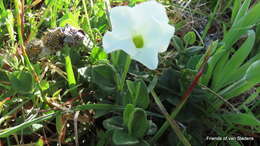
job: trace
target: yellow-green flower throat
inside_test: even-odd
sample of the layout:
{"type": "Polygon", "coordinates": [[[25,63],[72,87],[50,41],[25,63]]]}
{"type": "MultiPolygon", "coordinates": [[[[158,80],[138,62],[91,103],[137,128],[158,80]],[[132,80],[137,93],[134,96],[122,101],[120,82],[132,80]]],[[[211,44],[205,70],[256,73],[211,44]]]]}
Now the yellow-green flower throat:
{"type": "Polygon", "coordinates": [[[143,48],[144,46],[144,40],[142,35],[134,35],[132,39],[133,43],[134,43],[136,48],[143,48]]]}

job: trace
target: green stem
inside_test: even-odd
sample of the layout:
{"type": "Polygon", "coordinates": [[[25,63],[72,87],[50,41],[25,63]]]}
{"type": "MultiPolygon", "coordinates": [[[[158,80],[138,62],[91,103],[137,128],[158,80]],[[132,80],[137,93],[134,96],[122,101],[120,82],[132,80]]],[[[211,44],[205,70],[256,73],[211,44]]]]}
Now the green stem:
{"type": "MultiPolygon", "coordinates": [[[[169,122],[166,121],[160,128],[156,134],[152,137],[151,142],[152,143],[156,142],[163,134],[168,128],[170,125],[169,126],[169,122]]],[[[185,104],[187,99],[184,101],[180,103],[182,104],[178,104],[180,105],[176,107],[176,108],[171,114],[169,118],[172,119],[174,119],[185,104]]]]}
{"type": "MultiPolygon", "coordinates": [[[[24,28],[23,16],[24,14],[23,9],[24,5],[24,1],[16,0],[14,0],[15,7],[15,11],[17,19],[17,26],[18,38],[18,42],[21,48],[23,57],[24,57],[26,66],[30,69],[29,70],[33,76],[37,84],[36,85],[40,92],[41,96],[41,99],[42,97],[44,101],[46,101],[43,95],[42,89],[41,87],[40,80],[32,64],[31,63],[26,51],[24,44],[23,34],[24,28]]],[[[36,106],[39,104],[34,102],[33,104],[36,106]]]]}
{"type": "Polygon", "coordinates": [[[106,13],[108,21],[108,23],[111,30],[112,26],[110,18],[110,10],[111,8],[110,1],[108,0],[103,1],[105,2],[105,9],[106,7],[105,11],[106,9],[106,13]]]}
{"type": "MultiPolygon", "coordinates": [[[[181,98],[181,103],[177,105],[177,106],[172,112],[169,118],[170,119],[174,119],[177,115],[179,112],[183,107],[188,99],[188,98],[197,84],[198,84],[199,80],[202,75],[206,64],[209,58],[212,51],[212,48],[209,48],[206,52],[202,63],[200,67],[199,71],[194,78],[193,82],[191,83],[189,87],[185,92],[183,96],[181,98]]],[[[152,138],[151,141],[150,139],[151,143],[153,143],[159,139],[160,137],[165,131],[168,128],[169,124],[167,121],[165,121],[161,128],[158,131],[152,138]]]]}
{"type": "Polygon", "coordinates": [[[220,1],[218,1],[214,9],[213,14],[212,12],[209,18],[209,20],[203,32],[202,36],[202,40],[204,40],[208,32],[208,31],[210,28],[214,19],[215,19],[216,14],[219,7],[220,1]]]}
{"type": "MultiPolygon", "coordinates": [[[[167,126],[165,126],[165,130],[166,130],[169,124],[170,124],[170,125],[176,134],[179,139],[183,144],[183,145],[187,146],[191,146],[191,145],[184,135],[183,134],[178,125],[176,121],[172,119],[173,114],[175,114],[175,117],[177,113],[173,112],[171,116],[169,114],[164,107],[159,98],[155,92],[156,91],[152,90],[151,93],[156,103],[165,117],[167,121],[165,124],[167,124],[167,126]]],[[[183,106],[185,102],[184,102],[182,106],[183,106]]],[[[161,127],[160,131],[162,129],[161,127]]],[[[152,142],[154,142],[153,139],[152,142]]],[[[181,109],[180,107],[179,110],[181,109]]],[[[162,134],[164,131],[161,133],[162,134]]]]}
{"type": "Polygon", "coordinates": [[[86,4],[85,0],[81,1],[83,2],[83,6],[85,13],[87,23],[88,29],[88,31],[90,35],[91,40],[94,42],[95,39],[91,26],[88,13],[86,4]]]}
{"type": "Polygon", "coordinates": [[[20,45],[22,45],[24,43],[23,40],[22,25],[23,27],[21,14],[22,12],[21,7],[22,5],[20,1],[21,0],[14,0],[15,8],[16,15],[17,19],[17,25],[18,39],[20,45]]]}

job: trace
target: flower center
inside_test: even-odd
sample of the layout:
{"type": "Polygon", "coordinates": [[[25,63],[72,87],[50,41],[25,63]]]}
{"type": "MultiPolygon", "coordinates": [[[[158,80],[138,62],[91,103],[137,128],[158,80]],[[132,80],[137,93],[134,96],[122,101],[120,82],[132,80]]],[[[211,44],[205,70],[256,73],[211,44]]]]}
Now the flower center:
{"type": "Polygon", "coordinates": [[[136,48],[143,48],[144,46],[144,40],[142,36],[143,35],[134,35],[132,39],[133,43],[134,43],[136,48]]]}

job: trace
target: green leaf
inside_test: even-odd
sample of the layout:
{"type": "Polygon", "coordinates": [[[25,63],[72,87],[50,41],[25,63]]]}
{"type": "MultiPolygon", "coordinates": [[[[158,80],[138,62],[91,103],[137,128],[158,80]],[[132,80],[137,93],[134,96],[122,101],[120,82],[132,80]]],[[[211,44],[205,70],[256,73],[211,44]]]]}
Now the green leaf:
{"type": "Polygon", "coordinates": [[[202,84],[203,84],[207,85],[209,82],[212,76],[213,74],[214,76],[214,70],[219,60],[222,56],[223,55],[227,52],[225,51],[221,51],[223,52],[220,52],[209,58],[208,62],[207,63],[207,70],[206,68],[205,72],[201,78],[201,80],[202,84]]]}
{"type": "Polygon", "coordinates": [[[103,121],[103,125],[105,129],[106,128],[108,130],[115,130],[115,129],[119,130],[123,130],[123,124],[122,126],[123,121],[121,117],[117,116],[116,117],[112,117],[103,121]]]}
{"type": "Polygon", "coordinates": [[[260,69],[260,60],[259,60],[255,62],[251,65],[250,66],[246,72],[245,77],[245,78],[247,81],[248,82],[252,85],[254,86],[255,84],[260,83],[260,77],[259,73],[260,69]]]}
{"type": "Polygon", "coordinates": [[[131,63],[131,59],[129,55],[123,51],[119,50],[120,51],[116,51],[111,54],[111,59],[112,63],[116,70],[118,74],[118,76],[116,76],[117,86],[118,84],[118,89],[119,91],[123,90],[125,82],[126,77],[131,63]]]}
{"type": "Polygon", "coordinates": [[[250,89],[256,84],[260,82],[259,72],[260,66],[260,61],[257,61],[251,65],[250,66],[247,70],[246,73],[243,78],[229,86],[221,91],[219,94],[223,96],[227,99],[229,99],[233,97],[237,96],[250,89]]]}
{"type": "Polygon", "coordinates": [[[107,91],[112,91],[116,89],[115,77],[115,73],[116,74],[111,65],[105,64],[100,64],[102,65],[97,65],[93,66],[92,71],[92,81],[99,86],[102,90],[107,91]]]}
{"type": "Polygon", "coordinates": [[[230,75],[228,81],[224,84],[226,85],[222,85],[224,86],[228,85],[232,83],[241,79],[245,74],[250,65],[252,65],[255,61],[260,60],[260,53],[258,54],[249,60],[245,63],[238,69],[230,75]]]}
{"type": "MultiPolygon", "coordinates": [[[[260,24],[257,24],[256,27],[256,43],[259,44],[260,44],[260,24]]],[[[257,48],[257,52],[258,54],[260,50],[260,46],[258,46],[257,48]]]]}
{"type": "Polygon", "coordinates": [[[225,54],[222,55],[221,60],[220,58],[214,69],[212,84],[212,86],[211,84],[213,90],[216,90],[216,86],[221,86],[222,84],[218,82],[220,82],[222,78],[221,77],[223,76],[221,76],[223,73],[223,68],[226,64],[229,58],[230,51],[227,50],[225,53],[225,54]]]}
{"type": "Polygon", "coordinates": [[[114,144],[119,145],[129,145],[127,146],[139,143],[139,140],[136,138],[130,135],[122,130],[115,130],[113,133],[112,139],[114,143],[114,144]]]}
{"type": "Polygon", "coordinates": [[[147,120],[147,116],[144,110],[140,108],[136,108],[130,115],[128,125],[128,130],[129,134],[138,138],[142,138],[146,133],[149,127],[149,121],[147,120]]]}
{"type": "Polygon", "coordinates": [[[163,72],[159,79],[156,87],[160,89],[162,91],[164,91],[164,94],[172,96],[172,95],[177,96],[175,95],[181,96],[177,93],[179,93],[181,89],[180,84],[180,80],[181,76],[180,72],[171,68],[168,69],[163,71],[163,72]]]}
{"type": "Polygon", "coordinates": [[[95,47],[91,49],[90,58],[91,62],[94,64],[98,62],[99,61],[103,61],[107,60],[107,54],[101,49],[103,48],[95,47]]]}
{"type": "Polygon", "coordinates": [[[70,55],[71,49],[70,47],[66,45],[63,49],[64,53],[65,65],[65,67],[67,75],[67,80],[70,90],[68,90],[72,93],[70,94],[75,97],[79,95],[78,94],[76,83],[76,80],[74,74],[72,63],[70,55]]]}
{"type": "MultiPolygon", "coordinates": [[[[237,13],[238,14],[234,14],[235,15],[236,15],[235,19],[234,20],[233,25],[235,25],[239,19],[245,15],[250,5],[251,1],[252,0],[245,0],[241,7],[237,13]]],[[[240,0],[239,1],[238,0],[235,1],[238,1],[239,2],[236,2],[237,4],[236,3],[237,6],[235,7],[238,7],[238,4],[240,6],[240,0]]],[[[232,14],[233,16],[233,12],[232,14]]]]}
{"type": "Polygon", "coordinates": [[[246,14],[235,23],[229,31],[224,37],[223,43],[224,42],[225,44],[225,48],[223,49],[230,49],[231,47],[236,41],[240,39],[241,35],[242,35],[249,29],[253,27],[256,23],[260,22],[260,15],[258,15],[260,12],[260,3],[257,3],[254,7],[249,10],[246,14]]]}
{"type": "Polygon", "coordinates": [[[246,59],[250,53],[254,45],[255,39],[255,33],[253,30],[249,30],[248,33],[248,37],[247,39],[242,45],[234,54],[231,58],[227,63],[223,69],[222,67],[222,72],[220,73],[219,78],[220,78],[216,84],[218,86],[217,89],[219,89],[224,86],[226,82],[228,82],[231,76],[234,72],[237,72],[237,70],[242,64],[246,59]]]}
{"type": "MultiPolygon", "coordinates": [[[[219,92],[219,95],[223,96],[227,100],[232,99],[230,98],[235,97],[241,94],[250,89],[250,85],[248,83],[245,79],[246,78],[242,78],[242,79],[236,82],[225,88],[219,92]]],[[[219,100],[218,100],[219,102],[221,101],[219,100]]]]}
{"type": "Polygon", "coordinates": [[[135,109],[134,105],[130,104],[128,104],[125,109],[123,115],[123,121],[126,126],[128,125],[129,119],[129,118],[131,114],[134,110],[135,109]]]}
{"type": "Polygon", "coordinates": [[[191,56],[186,65],[187,67],[188,68],[194,70],[196,69],[196,66],[202,57],[202,55],[195,55],[191,56]]]}
{"type": "Polygon", "coordinates": [[[48,81],[46,80],[42,80],[40,84],[41,84],[41,89],[44,91],[48,89],[49,89],[50,86],[48,81]]]}
{"type": "MultiPolygon", "coordinates": [[[[4,5],[3,1],[0,1],[0,10],[6,11],[4,10],[6,10],[4,5]]],[[[0,16],[0,18],[1,18],[1,17],[0,16]]]]}
{"type": "Polygon", "coordinates": [[[147,87],[143,81],[133,81],[127,80],[126,83],[127,81],[127,86],[132,98],[132,101],[134,105],[145,109],[147,108],[150,102],[149,96],[148,92],[147,87]]]}
{"type": "MultiPolygon", "coordinates": [[[[222,42],[224,43],[224,47],[220,49],[218,49],[218,52],[220,52],[211,57],[212,58],[208,61],[214,60],[214,63],[213,61],[211,66],[210,64],[208,71],[210,71],[206,74],[207,75],[202,77],[202,83],[206,84],[208,83],[210,79],[210,75],[212,74],[213,69],[218,62],[218,61],[222,59],[222,56],[226,53],[223,53],[223,50],[231,50],[233,45],[240,39],[243,34],[251,28],[257,23],[260,22],[260,15],[258,15],[260,12],[260,3],[257,4],[247,12],[246,12],[248,8],[248,3],[250,3],[250,0],[246,0],[243,5],[241,9],[238,13],[236,17],[236,19],[230,30],[226,33],[225,32],[224,38],[222,42]],[[242,17],[240,18],[238,20],[238,17],[242,17]]],[[[224,76],[222,75],[218,78],[220,79],[224,76]]],[[[217,84],[222,81],[219,81],[215,83],[217,84]]]]}
{"type": "Polygon", "coordinates": [[[119,50],[120,51],[116,51],[111,54],[111,59],[112,63],[115,67],[116,69],[120,74],[121,75],[122,75],[124,71],[125,65],[127,63],[127,59],[126,59],[128,55],[128,54],[123,51],[119,50]]]}
{"type": "Polygon", "coordinates": [[[12,87],[15,91],[22,94],[31,93],[33,89],[34,84],[32,75],[28,72],[24,71],[14,71],[16,72],[12,72],[9,77],[12,87]]]}
{"type": "Polygon", "coordinates": [[[231,20],[234,24],[234,21],[237,15],[241,4],[241,0],[236,0],[232,1],[235,3],[233,5],[232,12],[231,20]]]}
{"type": "MultiPolygon", "coordinates": [[[[226,100],[228,100],[239,95],[252,88],[258,83],[260,83],[260,78],[259,74],[260,66],[260,60],[255,62],[248,68],[244,77],[238,81],[232,84],[226,88],[220,91],[218,94],[224,97],[225,97],[226,100]]],[[[213,104],[216,110],[217,109],[223,104],[223,101],[218,100],[213,104]]]]}
{"type": "Polygon", "coordinates": [[[240,113],[239,114],[235,113],[236,114],[224,114],[223,117],[224,118],[229,121],[235,124],[239,124],[245,126],[260,126],[260,122],[257,118],[256,120],[256,117],[250,114],[240,113]]]}
{"type": "Polygon", "coordinates": [[[184,39],[185,43],[191,45],[195,43],[196,39],[196,34],[192,31],[188,32],[188,33],[184,35],[184,39]]]}
{"type": "Polygon", "coordinates": [[[148,87],[147,88],[149,94],[156,86],[158,81],[158,77],[156,75],[152,78],[154,79],[150,82],[148,87]]]}
{"type": "Polygon", "coordinates": [[[79,28],[79,24],[78,21],[80,13],[79,10],[77,13],[77,11],[73,13],[70,13],[70,12],[63,15],[61,19],[60,17],[60,21],[59,26],[62,27],[66,26],[66,24],[68,24],[77,28],[79,28]]]}
{"type": "Polygon", "coordinates": [[[172,40],[172,44],[178,51],[179,52],[183,50],[184,49],[184,45],[182,40],[177,36],[175,35],[172,40]]]}

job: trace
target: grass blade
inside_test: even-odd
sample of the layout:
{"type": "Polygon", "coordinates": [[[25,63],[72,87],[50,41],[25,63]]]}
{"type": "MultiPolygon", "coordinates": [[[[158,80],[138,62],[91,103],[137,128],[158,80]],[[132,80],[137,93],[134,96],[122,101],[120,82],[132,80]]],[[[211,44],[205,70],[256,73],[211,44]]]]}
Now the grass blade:
{"type": "Polygon", "coordinates": [[[21,130],[30,126],[33,124],[41,122],[49,119],[55,117],[56,113],[52,113],[47,115],[46,115],[36,118],[32,120],[25,121],[25,122],[19,125],[6,129],[0,131],[0,138],[4,138],[16,133],[21,130]]]}

